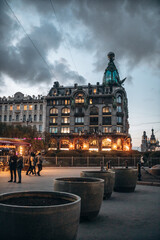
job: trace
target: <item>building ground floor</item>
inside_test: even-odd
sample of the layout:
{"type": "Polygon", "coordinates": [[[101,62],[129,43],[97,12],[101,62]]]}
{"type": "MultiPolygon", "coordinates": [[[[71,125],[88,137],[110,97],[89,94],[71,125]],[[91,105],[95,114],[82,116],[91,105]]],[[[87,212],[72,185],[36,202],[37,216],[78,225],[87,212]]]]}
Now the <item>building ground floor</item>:
{"type": "Polygon", "coordinates": [[[123,135],[114,135],[110,134],[106,135],[76,135],[73,134],[69,135],[62,135],[54,136],[53,134],[50,145],[49,150],[80,150],[99,151],[109,151],[114,150],[123,151],[127,151],[131,150],[131,139],[129,136],[123,135]]]}

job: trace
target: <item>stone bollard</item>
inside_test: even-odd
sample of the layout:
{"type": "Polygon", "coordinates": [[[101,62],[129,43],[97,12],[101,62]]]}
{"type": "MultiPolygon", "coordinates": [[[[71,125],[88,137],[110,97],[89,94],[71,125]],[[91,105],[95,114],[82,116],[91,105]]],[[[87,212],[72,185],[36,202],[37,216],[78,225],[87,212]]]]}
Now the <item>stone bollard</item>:
{"type": "Polygon", "coordinates": [[[141,181],[142,180],[141,176],[142,178],[141,171],[141,162],[139,161],[137,165],[138,177],[138,181],[141,181]]]}

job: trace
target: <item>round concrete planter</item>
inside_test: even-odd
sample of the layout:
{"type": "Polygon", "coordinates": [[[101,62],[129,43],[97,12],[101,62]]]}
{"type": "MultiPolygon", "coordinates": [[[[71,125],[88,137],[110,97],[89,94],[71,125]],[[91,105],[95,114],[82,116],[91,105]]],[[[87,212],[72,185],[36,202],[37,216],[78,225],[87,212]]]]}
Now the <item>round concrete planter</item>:
{"type": "Polygon", "coordinates": [[[99,171],[82,171],[80,175],[82,177],[90,177],[99,178],[104,180],[104,194],[103,198],[105,199],[109,199],[111,196],[113,190],[115,179],[115,173],[112,171],[105,171],[107,172],[99,171]]]}
{"type": "Polygon", "coordinates": [[[72,194],[59,192],[54,192],[30,191],[28,192],[20,192],[1,194],[0,197],[0,238],[4,240],[14,239],[19,240],[25,239],[40,240],[75,240],[77,235],[80,213],[80,207],[81,201],[80,197],[72,194]],[[42,203],[40,207],[39,205],[36,201],[40,201],[42,203]],[[18,201],[19,205],[16,205],[18,201]],[[28,202],[30,204],[25,204],[28,202]],[[36,202],[34,204],[31,202],[36,202]]]}
{"type": "Polygon", "coordinates": [[[160,164],[158,164],[154,166],[150,169],[150,172],[151,174],[156,176],[160,176],[160,164]]]}
{"type": "Polygon", "coordinates": [[[125,169],[121,168],[117,168],[112,170],[115,171],[115,180],[114,191],[119,192],[134,192],[136,186],[137,178],[137,171],[136,169],[124,168],[125,169]]]}
{"type": "Polygon", "coordinates": [[[70,178],[58,178],[54,180],[54,190],[57,191],[61,191],[73,193],[79,195],[81,198],[81,212],[80,217],[81,215],[81,220],[86,219],[91,219],[95,218],[98,214],[100,209],[103,198],[104,190],[104,181],[103,179],[91,178],[80,178],[82,177],[77,178],[73,177],[68,177],[70,178]]]}

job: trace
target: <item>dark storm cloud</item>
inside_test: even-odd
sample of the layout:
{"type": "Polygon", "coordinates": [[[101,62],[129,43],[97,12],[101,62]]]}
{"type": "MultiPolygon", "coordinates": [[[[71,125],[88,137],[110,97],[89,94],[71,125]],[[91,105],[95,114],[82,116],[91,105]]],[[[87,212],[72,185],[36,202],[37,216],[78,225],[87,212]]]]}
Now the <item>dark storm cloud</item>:
{"type": "Polygon", "coordinates": [[[70,67],[66,60],[67,59],[61,58],[59,61],[55,61],[54,66],[54,71],[56,76],[60,82],[61,84],[65,84],[66,86],[66,82],[69,86],[69,84],[73,85],[71,84],[76,83],[85,84],[86,83],[86,79],[82,76],[80,75],[75,71],[70,70],[70,67]]]}
{"type": "MultiPolygon", "coordinates": [[[[126,0],[122,1],[116,0],[64,0],[18,0],[14,2],[22,11],[26,8],[39,16],[40,20],[40,26],[31,28],[30,36],[36,45],[45,59],[46,60],[49,51],[58,51],[64,40],[63,29],[67,39],[71,45],[71,49],[75,48],[79,50],[83,49],[85,54],[94,53],[94,65],[95,71],[103,71],[106,66],[107,62],[106,56],[108,51],[114,51],[117,59],[120,63],[121,59],[125,59],[127,63],[126,67],[130,70],[141,63],[148,64],[151,68],[160,66],[160,60],[159,56],[160,50],[160,33],[159,29],[160,23],[160,0],[126,0]],[[57,19],[63,28],[59,28],[57,19]],[[52,7],[53,3],[54,11],[52,7]]],[[[15,33],[19,32],[21,28],[17,23],[9,10],[1,0],[1,6],[0,34],[2,39],[0,43],[0,68],[1,72],[10,76],[16,81],[28,81],[35,83],[45,81],[50,81],[50,74],[46,66],[29,41],[26,36],[19,40],[13,46],[12,41],[15,37],[15,33]]],[[[61,79],[64,75],[69,82],[72,78],[72,81],[84,82],[84,78],[72,69],[70,67],[66,61],[61,61],[49,66],[52,72],[51,75],[61,79]]],[[[131,74],[129,80],[132,79],[131,74]]]]}
{"type": "MultiPolygon", "coordinates": [[[[73,47],[80,48],[84,48],[89,51],[95,51],[95,61],[94,63],[96,71],[102,71],[106,65],[106,56],[107,52],[113,50],[116,54],[118,60],[125,58],[128,62],[128,68],[129,70],[141,62],[145,63],[154,62],[157,69],[160,64],[160,60],[159,56],[160,50],[160,33],[159,29],[160,23],[160,0],[126,0],[122,1],[116,0],[67,0],[69,1],[49,0],[45,5],[43,0],[38,0],[33,2],[29,0],[31,4],[33,3],[41,15],[45,16],[47,12],[53,13],[52,7],[48,12],[48,4],[52,1],[55,11],[63,26],[69,25],[77,27],[77,23],[83,25],[87,30],[87,38],[85,33],[80,33],[79,36],[73,37],[74,34],[70,33],[70,41],[73,47]]],[[[28,3],[28,0],[23,1],[28,3]]]]}
{"type": "MultiPolygon", "coordinates": [[[[42,82],[49,82],[57,77],[56,72],[52,71],[57,68],[58,64],[57,62],[55,66],[46,62],[47,56],[50,50],[57,51],[59,48],[63,40],[61,34],[53,24],[45,19],[40,19],[40,26],[33,26],[28,39],[28,36],[22,31],[22,27],[17,23],[13,15],[9,10],[5,4],[1,2],[0,27],[1,42],[0,43],[0,70],[2,74],[1,77],[1,83],[3,79],[3,74],[7,75],[12,78],[16,82],[23,82],[35,84],[42,82]],[[16,36],[19,32],[23,33],[23,37],[19,40],[16,36]],[[16,43],[13,43],[15,39],[16,43]],[[29,38],[32,40],[30,42],[29,38]],[[41,59],[40,54],[42,57],[41,59]]],[[[61,78],[63,75],[68,78],[70,76],[73,80],[73,76],[77,79],[85,80],[79,76],[78,77],[78,73],[72,71],[67,64],[67,62],[63,62],[63,70],[66,69],[61,74],[61,78]]],[[[59,64],[62,65],[61,61],[59,64]]]]}

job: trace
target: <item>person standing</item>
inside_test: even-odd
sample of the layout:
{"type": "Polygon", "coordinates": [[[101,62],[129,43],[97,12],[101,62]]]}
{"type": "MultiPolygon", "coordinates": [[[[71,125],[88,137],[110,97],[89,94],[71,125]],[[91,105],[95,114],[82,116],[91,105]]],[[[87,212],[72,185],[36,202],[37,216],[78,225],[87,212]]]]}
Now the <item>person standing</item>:
{"type": "Polygon", "coordinates": [[[40,176],[40,172],[42,169],[42,160],[41,153],[39,153],[37,157],[37,161],[38,171],[37,173],[39,177],[40,176]]]}
{"type": "Polygon", "coordinates": [[[15,150],[12,154],[12,155],[9,160],[10,173],[11,179],[7,182],[13,182],[13,174],[14,176],[14,182],[16,182],[16,173],[17,163],[17,159],[18,159],[16,155],[16,154],[15,150]]]}
{"type": "Polygon", "coordinates": [[[20,154],[17,161],[17,167],[18,177],[19,179],[18,183],[21,183],[21,173],[23,166],[23,158],[20,154]]]}

